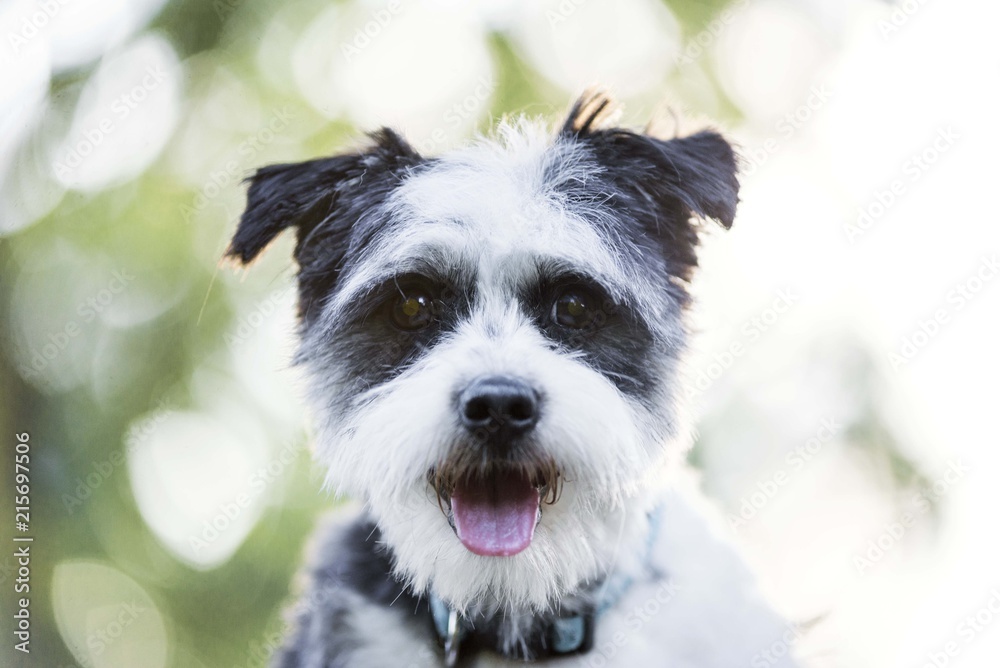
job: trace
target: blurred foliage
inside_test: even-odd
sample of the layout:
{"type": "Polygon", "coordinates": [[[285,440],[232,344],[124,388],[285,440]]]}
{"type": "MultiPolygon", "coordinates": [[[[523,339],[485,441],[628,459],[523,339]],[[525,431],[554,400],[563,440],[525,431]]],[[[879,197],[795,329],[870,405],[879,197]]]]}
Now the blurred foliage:
{"type": "MultiPolygon", "coordinates": [[[[92,193],[69,190],[42,219],[0,241],[0,293],[5,355],[0,356],[0,423],[6,444],[14,433],[29,431],[32,445],[33,593],[33,666],[75,666],[77,661],[59,638],[49,597],[53,568],[62,561],[80,559],[109,563],[144,587],[167,622],[171,643],[170,664],[185,668],[263,665],[269,646],[281,634],[280,608],[316,517],[331,502],[321,491],[321,473],[301,457],[272,491],[276,496],[237,551],[220,566],[201,571],[181,562],[155,538],[137,508],[127,466],[120,466],[70,513],[64,499],[100,464],[123,449],[130,426],[165,404],[173,408],[198,410],[205,397],[204,375],[227,378],[213,387],[250,414],[265,410],[239,386],[224,338],[267,294],[288,283],[287,239],[243,277],[217,264],[242,203],[242,187],[233,180],[207,207],[190,212],[204,184],[194,185],[178,177],[177,154],[188,130],[199,136],[225,134],[207,157],[212,164],[224,164],[245,134],[268,122],[266,110],[287,108],[296,120],[293,128],[239,164],[241,173],[274,161],[302,159],[330,153],[348,144],[360,129],[343,120],[330,121],[287,88],[267,83],[258,72],[261,39],[280,10],[289,30],[303,29],[325,5],[306,2],[291,8],[262,0],[178,0],[168,3],[148,27],[167,36],[185,67],[183,113],[169,145],[152,165],[129,181],[92,193]],[[82,319],[78,294],[97,294],[116,270],[138,277],[126,290],[159,305],[159,312],[132,324],[82,319]],[[68,351],[35,377],[23,369],[26,347],[39,351],[71,321],[82,330],[67,342],[68,351]],[[206,118],[200,106],[208,104],[222,81],[243,98],[223,102],[233,114],[233,127],[206,118]],[[24,314],[11,311],[29,297],[38,339],[25,341],[24,314]]],[[[497,28],[487,37],[498,83],[487,112],[478,118],[481,129],[504,113],[548,111],[565,107],[569,95],[532,68],[509,35],[497,28]]],[[[99,63],[61,73],[53,80],[41,140],[66,128],[83,86],[99,63]]],[[[697,33],[727,4],[724,0],[689,2],[669,2],[687,38],[697,33]]],[[[889,438],[872,419],[853,426],[854,439],[882,442],[889,438]]],[[[17,167],[19,180],[39,178],[25,150],[17,167]]],[[[272,420],[265,434],[269,442],[296,435],[272,420]]],[[[891,461],[897,476],[908,481],[917,475],[904,458],[891,461]]],[[[739,112],[714,83],[721,113],[737,119],[739,112]]],[[[675,72],[669,85],[684,102],[686,79],[675,72]]],[[[694,65],[714,82],[709,59],[694,65]]],[[[11,460],[6,456],[1,465],[5,481],[12,478],[11,460]]],[[[3,665],[17,665],[22,657],[4,654],[3,665]]],[[[4,588],[9,587],[10,571],[3,569],[4,588]]]]}

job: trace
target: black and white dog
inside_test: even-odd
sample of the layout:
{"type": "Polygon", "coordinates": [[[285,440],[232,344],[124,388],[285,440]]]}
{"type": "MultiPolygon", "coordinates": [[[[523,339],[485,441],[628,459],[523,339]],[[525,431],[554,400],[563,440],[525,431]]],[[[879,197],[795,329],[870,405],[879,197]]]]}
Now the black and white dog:
{"type": "Polygon", "coordinates": [[[779,619],[756,595],[747,569],[713,529],[677,469],[687,438],[680,403],[688,284],[695,268],[701,218],[731,226],[738,199],[737,160],[729,143],[712,130],[668,140],[614,126],[614,104],[604,93],[581,96],[556,134],[526,120],[501,124],[495,137],[440,157],[422,157],[391,129],[380,130],[364,150],[324,159],[265,167],[252,176],[247,207],[227,253],[247,264],[284,228],[296,227],[301,346],[296,360],[308,370],[319,452],[331,487],[364,503],[322,533],[290,636],[274,665],[288,667],[499,666],[531,660],[545,665],[713,668],[794,666],[787,650],[798,630],[779,619]]]}

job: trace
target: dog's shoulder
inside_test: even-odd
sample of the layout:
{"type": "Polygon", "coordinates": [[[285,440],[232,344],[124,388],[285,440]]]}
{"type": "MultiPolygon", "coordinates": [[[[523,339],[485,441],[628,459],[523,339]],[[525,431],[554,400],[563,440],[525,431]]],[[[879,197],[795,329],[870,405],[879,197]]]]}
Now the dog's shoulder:
{"type": "Polygon", "coordinates": [[[325,517],[308,549],[307,568],[298,578],[299,596],[287,613],[291,629],[284,646],[271,664],[276,668],[300,668],[312,666],[327,668],[346,668],[366,664],[363,657],[376,648],[412,651],[416,641],[425,640],[415,632],[425,614],[426,603],[419,600],[392,576],[392,561],[376,525],[364,512],[352,505],[345,505],[325,517]]]}
{"type": "Polygon", "coordinates": [[[383,605],[390,605],[396,602],[408,603],[417,601],[403,585],[393,577],[391,555],[375,522],[358,508],[352,506],[327,517],[319,533],[319,539],[313,549],[311,574],[314,584],[331,585],[358,594],[370,602],[383,605]]]}
{"type": "Polygon", "coordinates": [[[757,588],[756,580],[726,530],[719,511],[706,500],[690,480],[680,480],[663,493],[648,565],[650,577],[637,580],[615,607],[605,615],[598,627],[594,651],[602,655],[609,665],[655,665],[647,662],[655,659],[658,665],[688,666],[691,657],[696,657],[699,668],[728,668],[739,665],[767,665],[771,668],[795,668],[791,649],[803,630],[781,619],[757,588]]]}

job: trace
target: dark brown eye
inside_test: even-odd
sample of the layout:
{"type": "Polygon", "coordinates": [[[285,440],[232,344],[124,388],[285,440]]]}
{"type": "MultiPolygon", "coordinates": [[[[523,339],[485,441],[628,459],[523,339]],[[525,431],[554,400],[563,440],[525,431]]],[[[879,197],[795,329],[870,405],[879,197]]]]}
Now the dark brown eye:
{"type": "Polygon", "coordinates": [[[582,287],[571,287],[566,289],[558,296],[553,305],[551,317],[554,322],[563,327],[574,329],[581,329],[590,327],[599,321],[600,303],[597,297],[590,291],[582,287]]]}
{"type": "Polygon", "coordinates": [[[395,325],[401,329],[411,331],[422,329],[430,325],[433,320],[433,300],[429,294],[419,289],[415,288],[406,291],[394,300],[391,310],[391,317],[395,325]]]}

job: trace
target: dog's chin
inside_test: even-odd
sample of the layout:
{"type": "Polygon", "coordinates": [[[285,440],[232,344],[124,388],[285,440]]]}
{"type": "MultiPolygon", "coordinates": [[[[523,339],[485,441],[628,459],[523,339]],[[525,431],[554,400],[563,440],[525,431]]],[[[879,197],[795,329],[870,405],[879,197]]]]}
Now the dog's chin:
{"type": "Polygon", "coordinates": [[[532,543],[536,528],[541,519],[544,503],[552,504],[558,499],[559,473],[557,466],[552,462],[519,466],[506,463],[465,470],[445,464],[428,472],[428,479],[437,497],[439,506],[461,544],[471,553],[485,557],[510,557],[525,551],[532,543]]]}
{"type": "Polygon", "coordinates": [[[416,593],[432,592],[459,610],[543,611],[548,609],[564,595],[604,573],[621,526],[621,518],[593,515],[578,497],[579,485],[556,478],[532,478],[522,469],[500,467],[490,478],[472,477],[443,491],[440,484],[428,484],[435,476],[411,487],[402,497],[369,499],[370,509],[393,556],[394,574],[416,593]]]}

